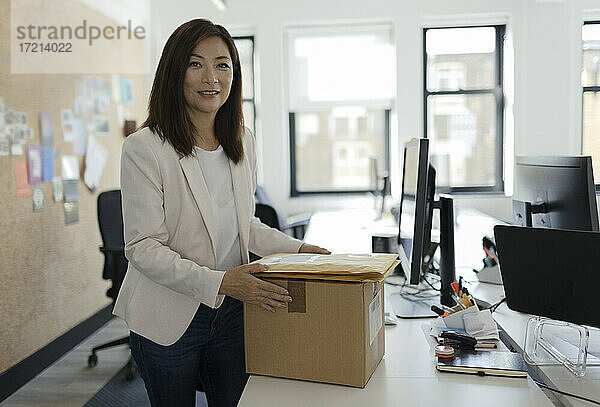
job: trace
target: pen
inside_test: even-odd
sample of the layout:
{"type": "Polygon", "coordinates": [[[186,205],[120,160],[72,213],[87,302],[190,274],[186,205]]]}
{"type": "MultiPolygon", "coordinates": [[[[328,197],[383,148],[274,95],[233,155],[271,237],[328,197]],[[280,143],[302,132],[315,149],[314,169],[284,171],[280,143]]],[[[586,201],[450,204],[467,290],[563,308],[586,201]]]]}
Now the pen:
{"type": "Polygon", "coordinates": [[[463,293],[466,295],[469,302],[469,306],[473,306],[475,304],[475,300],[474,299],[470,294],[467,288],[468,287],[463,287],[463,293]]]}
{"type": "Polygon", "coordinates": [[[454,293],[453,297],[458,306],[462,309],[466,309],[467,308],[461,301],[458,295],[458,283],[455,281],[451,283],[451,286],[454,292],[454,293]]]}
{"type": "Polygon", "coordinates": [[[449,313],[452,313],[456,311],[450,307],[446,306],[447,305],[440,304],[441,308],[445,311],[449,313]]]}
{"type": "Polygon", "coordinates": [[[463,293],[461,297],[461,300],[465,306],[469,307],[470,306],[468,297],[463,293]]]}
{"type": "Polygon", "coordinates": [[[443,316],[446,312],[441,308],[434,304],[432,305],[431,306],[431,310],[440,316],[443,316]]]}
{"type": "Polygon", "coordinates": [[[460,309],[465,309],[467,308],[460,299],[457,294],[454,294],[454,298],[456,302],[460,309]]]}

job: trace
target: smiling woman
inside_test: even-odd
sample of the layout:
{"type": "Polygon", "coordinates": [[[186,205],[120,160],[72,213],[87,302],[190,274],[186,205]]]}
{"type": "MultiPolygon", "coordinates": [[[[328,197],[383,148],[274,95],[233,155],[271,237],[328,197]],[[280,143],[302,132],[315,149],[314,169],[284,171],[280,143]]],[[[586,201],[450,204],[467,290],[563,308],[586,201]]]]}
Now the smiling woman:
{"type": "Polygon", "coordinates": [[[115,305],[114,313],[125,319],[130,330],[131,352],[139,368],[153,406],[194,406],[196,389],[203,388],[210,406],[236,406],[248,378],[245,368],[242,302],[257,305],[270,312],[286,307],[292,299],[286,289],[256,278],[252,275],[267,268],[260,264],[249,264],[249,251],[262,256],[277,253],[330,253],[324,249],[306,244],[262,223],[254,215],[254,203],[256,160],[253,134],[243,126],[241,86],[242,80],[238,53],[231,37],[223,27],[199,18],[184,24],[175,30],[165,45],[157,70],[150,98],[148,118],[141,129],[127,138],[122,149],[121,180],[125,251],[129,266],[115,305]]]}
{"type": "MultiPolygon", "coordinates": [[[[220,107],[224,105],[229,96],[233,80],[232,59],[226,43],[220,37],[211,37],[198,43],[191,54],[184,80],[184,93],[187,109],[196,128],[206,127],[215,116],[220,107]]],[[[202,133],[197,133],[195,144],[207,150],[214,150],[218,145],[218,140],[202,137],[202,133]]]]}
{"type": "Polygon", "coordinates": [[[147,127],[158,134],[162,140],[168,141],[181,156],[192,156],[198,133],[196,126],[202,123],[194,123],[188,113],[190,106],[196,112],[198,107],[194,100],[200,96],[197,91],[210,90],[202,81],[201,75],[209,73],[215,76],[207,80],[225,80],[220,75],[227,72],[229,87],[228,96],[216,98],[220,102],[224,102],[214,117],[214,134],[225,151],[229,159],[236,163],[243,159],[242,132],[244,128],[242,110],[242,80],[238,52],[231,37],[224,28],[218,25],[203,25],[196,22],[205,20],[193,20],[179,27],[168,40],[160,60],[151,94],[148,119],[141,127],[147,127]],[[186,64],[174,64],[173,61],[186,61],[186,64]],[[228,61],[221,59],[217,62],[216,57],[227,57],[228,61]],[[164,104],[165,99],[172,100],[171,104],[164,104]],[[222,63],[226,63],[229,68],[223,68],[222,63]],[[184,92],[178,91],[186,86],[184,92]],[[207,63],[211,64],[208,72],[207,63]]]}

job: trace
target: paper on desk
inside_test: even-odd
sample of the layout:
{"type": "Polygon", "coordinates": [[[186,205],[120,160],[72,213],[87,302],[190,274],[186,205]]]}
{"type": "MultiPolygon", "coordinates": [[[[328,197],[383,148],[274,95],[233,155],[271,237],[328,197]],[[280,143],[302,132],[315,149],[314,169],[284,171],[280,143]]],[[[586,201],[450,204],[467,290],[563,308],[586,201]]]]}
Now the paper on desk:
{"type": "Polygon", "coordinates": [[[445,320],[445,318],[439,317],[431,323],[430,335],[434,337],[438,337],[441,330],[451,330],[457,332],[464,332],[469,335],[475,337],[478,341],[499,340],[499,334],[496,322],[493,319],[490,310],[477,311],[466,313],[461,316],[462,318],[465,329],[450,328],[445,320]]]}
{"type": "Polygon", "coordinates": [[[499,340],[499,335],[497,325],[493,318],[490,310],[487,309],[479,312],[464,315],[463,318],[466,332],[472,336],[479,340],[499,340]]]}

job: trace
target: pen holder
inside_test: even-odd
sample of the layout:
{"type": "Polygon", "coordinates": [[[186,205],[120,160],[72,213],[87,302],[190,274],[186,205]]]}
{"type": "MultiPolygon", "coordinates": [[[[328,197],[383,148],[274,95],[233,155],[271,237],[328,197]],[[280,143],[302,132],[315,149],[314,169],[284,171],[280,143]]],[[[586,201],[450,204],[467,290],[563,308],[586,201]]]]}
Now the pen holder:
{"type": "Polygon", "coordinates": [[[542,317],[533,317],[528,320],[526,333],[524,358],[530,365],[563,365],[573,374],[578,377],[584,377],[586,370],[589,339],[589,329],[583,326],[542,317]]]}
{"type": "Polygon", "coordinates": [[[443,320],[447,328],[460,329],[464,330],[465,328],[463,316],[470,313],[476,313],[480,311],[475,303],[474,305],[468,308],[451,314],[443,318],[443,320]]]}

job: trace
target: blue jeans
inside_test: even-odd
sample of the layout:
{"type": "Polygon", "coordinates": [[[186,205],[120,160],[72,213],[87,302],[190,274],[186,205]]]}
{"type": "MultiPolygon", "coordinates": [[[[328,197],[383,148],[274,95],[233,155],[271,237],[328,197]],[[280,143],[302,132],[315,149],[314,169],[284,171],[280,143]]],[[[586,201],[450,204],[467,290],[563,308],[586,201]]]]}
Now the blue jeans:
{"type": "Polygon", "coordinates": [[[243,309],[242,302],[226,296],[222,305],[217,310],[201,304],[190,325],[182,337],[171,346],[162,346],[133,332],[129,334],[132,355],[142,376],[152,407],[178,406],[195,406],[196,390],[201,389],[205,392],[209,406],[236,406],[248,379],[245,369],[243,326],[243,309]]]}

